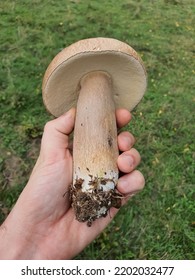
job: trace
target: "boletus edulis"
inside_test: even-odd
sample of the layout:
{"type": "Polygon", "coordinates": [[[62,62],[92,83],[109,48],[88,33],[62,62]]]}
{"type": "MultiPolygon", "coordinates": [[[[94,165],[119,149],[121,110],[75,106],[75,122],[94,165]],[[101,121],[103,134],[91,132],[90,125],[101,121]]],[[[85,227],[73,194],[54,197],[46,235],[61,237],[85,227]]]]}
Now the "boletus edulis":
{"type": "Polygon", "coordinates": [[[124,108],[131,110],[139,103],[146,89],[146,72],[142,61],[134,49],[125,43],[115,39],[107,38],[92,38],[79,41],[62,50],[52,61],[48,67],[45,74],[42,87],[44,104],[50,113],[57,117],[67,111],[72,107],[76,107],[76,115],[73,144],[73,182],[70,188],[70,195],[76,218],[79,222],[87,222],[87,226],[91,226],[92,222],[98,218],[105,217],[111,207],[119,208],[121,204],[121,196],[117,191],[116,187],[118,179],[117,156],[118,158],[117,131],[115,112],[116,108],[124,108]]]}

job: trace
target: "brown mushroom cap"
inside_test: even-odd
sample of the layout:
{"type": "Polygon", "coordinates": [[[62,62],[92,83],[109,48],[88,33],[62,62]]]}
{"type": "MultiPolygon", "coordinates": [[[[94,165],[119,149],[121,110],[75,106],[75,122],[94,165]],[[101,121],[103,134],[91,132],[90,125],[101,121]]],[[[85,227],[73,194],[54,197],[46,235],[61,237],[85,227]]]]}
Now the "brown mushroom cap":
{"type": "Polygon", "coordinates": [[[62,50],[52,61],[46,70],[42,87],[44,104],[50,113],[57,117],[61,115],[72,107],[76,107],[79,94],[80,82],[83,76],[93,71],[103,71],[110,75],[112,80],[113,92],[113,96],[116,108],[124,108],[131,110],[137,105],[143,96],[147,86],[146,72],[142,62],[135,50],[125,43],[115,39],[107,38],[92,38],[79,41],[62,50]]]}

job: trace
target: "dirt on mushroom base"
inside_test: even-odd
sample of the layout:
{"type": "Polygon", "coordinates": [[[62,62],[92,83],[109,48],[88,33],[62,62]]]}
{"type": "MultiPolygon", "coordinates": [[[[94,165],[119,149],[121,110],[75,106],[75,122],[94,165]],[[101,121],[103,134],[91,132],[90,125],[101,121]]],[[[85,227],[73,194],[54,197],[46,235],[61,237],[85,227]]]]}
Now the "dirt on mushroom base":
{"type": "Polygon", "coordinates": [[[121,199],[124,197],[119,193],[117,192],[116,188],[108,191],[105,191],[98,187],[100,184],[106,184],[111,179],[100,178],[94,177],[96,178],[91,178],[90,185],[93,186],[90,191],[86,192],[82,192],[82,185],[84,180],[80,178],[76,180],[75,184],[70,186],[70,197],[75,214],[76,218],[79,222],[87,222],[87,226],[91,226],[93,221],[101,217],[106,217],[110,208],[113,207],[119,209],[121,206],[121,199]]]}

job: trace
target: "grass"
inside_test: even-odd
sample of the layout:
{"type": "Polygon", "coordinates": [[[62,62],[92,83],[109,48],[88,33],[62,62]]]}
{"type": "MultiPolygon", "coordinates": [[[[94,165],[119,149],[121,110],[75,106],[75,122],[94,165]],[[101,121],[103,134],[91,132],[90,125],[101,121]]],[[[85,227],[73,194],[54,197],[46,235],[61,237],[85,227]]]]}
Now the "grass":
{"type": "Polygon", "coordinates": [[[148,74],[148,91],[140,104],[133,112],[133,120],[127,129],[133,132],[137,139],[136,147],[140,152],[143,159],[139,169],[144,173],[146,180],[146,186],[144,191],[136,196],[125,206],[107,229],[77,257],[81,259],[195,259],[195,152],[194,137],[194,113],[195,103],[194,90],[195,72],[193,59],[195,50],[194,45],[195,8],[191,0],[159,0],[90,1],[74,0],[70,1],[38,0],[0,1],[0,64],[0,192],[0,221],[4,220],[24,186],[37,157],[44,124],[52,117],[46,112],[42,102],[41,89],[42,78],[47,67],[54,56],[63,48],[80,39],[91,37],[112,37],[127,42],[138,51],[145,63],[148,74]]]}

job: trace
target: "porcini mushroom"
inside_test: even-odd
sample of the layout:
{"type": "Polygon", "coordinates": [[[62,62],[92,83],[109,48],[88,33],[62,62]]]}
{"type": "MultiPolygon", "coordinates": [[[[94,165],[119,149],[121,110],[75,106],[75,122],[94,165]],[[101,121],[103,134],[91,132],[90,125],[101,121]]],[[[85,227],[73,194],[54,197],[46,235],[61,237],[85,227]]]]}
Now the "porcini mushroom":
{"type": "Polygon", "coordinates": [[[131,110],[139,103],[146,89],[146,73],[142,62],[135,50],[125,43],[115,39],[107,38],[92,38],[79,41],[62,50],[52,61],[48,67],[44,76],[42,89],[44,103],[49,112],[57,117],[67,111],[72,107],[76,107],[76,118],[74,131],[73,152],[73,183],[70,189],[70,194],[77,221],[86,222],[89,227],[93,221],[100,217],[107,215],[108,211],[111,207],[119,208],[121,204],[121,198],[116,189],[118,179],[117,156],[118,158],[117,131],[115,112],[115,108],[124,108],[131,110]]]}

